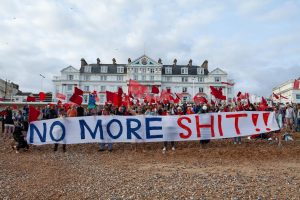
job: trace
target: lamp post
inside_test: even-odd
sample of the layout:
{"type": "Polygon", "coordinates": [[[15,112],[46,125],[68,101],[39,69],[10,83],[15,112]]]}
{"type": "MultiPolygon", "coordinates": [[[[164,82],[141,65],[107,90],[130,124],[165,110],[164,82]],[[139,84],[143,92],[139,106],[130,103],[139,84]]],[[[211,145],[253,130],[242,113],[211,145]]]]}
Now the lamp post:
{"type": "Polygon", "coordinates": [[[43,91],[43,79],[45,79],[45,76],[41,74],[39,74],[41,77],[41,91],[43,91]]]}

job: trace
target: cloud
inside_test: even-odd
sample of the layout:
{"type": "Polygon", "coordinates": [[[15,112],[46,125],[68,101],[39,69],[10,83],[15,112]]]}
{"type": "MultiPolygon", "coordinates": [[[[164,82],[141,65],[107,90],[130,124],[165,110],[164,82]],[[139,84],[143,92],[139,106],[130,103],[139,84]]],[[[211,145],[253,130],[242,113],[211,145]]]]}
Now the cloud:
{"type": "Polygon", "coordinates": [[[219,67],[227,71],[230,76],[236,80],[236,90],[246,91],[262,95],[270,94],[272,87],[288,79],[295,78],[294,74],[299,73],[299,45],[300,38],[299,15],[296,11],[300,5],[292,1],[275,3],[268,1],[229,1],[225,2],[215,1],[157,1],[134,1],[110,0],[98,1],[94,0],[84,1],[77,0],[73,1],[64,0],[60,1],[7,1],[2,2],[0,9],[1,14],[0,23],[0,78],[6,78],[20,84],[21,90],[38,92],[41,87],[41,80],[40,73],[46,76],[42,87],[49,92],[53,90],[52,77],[60,74],[60,70],[70,65],[79,68],[81,58],[84,57],[88,63],[95,63],[98,56],[102,63],[111,63],[112,57],[116,58],[118,63],[127,63],[127,57],[134,59],[145,53],[156,60],[161,57],[165,64],[172,63],[174,58],[178,59],[178,64],[187,64],[189,59],[193,59],[193,63],[201,65],[206,58],[209,62],[209,70],[219,67]],[[274,75],[280,70],[281,76],[274,75]],[[294,12],[288,13],[289,8],[294,12]]]}

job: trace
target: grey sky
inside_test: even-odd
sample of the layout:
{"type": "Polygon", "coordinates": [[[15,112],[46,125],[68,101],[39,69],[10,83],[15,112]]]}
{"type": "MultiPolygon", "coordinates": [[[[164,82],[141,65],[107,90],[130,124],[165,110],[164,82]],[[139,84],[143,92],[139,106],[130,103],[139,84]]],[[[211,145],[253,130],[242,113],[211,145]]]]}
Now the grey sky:
{"type": "Polygon", "coordinates": [[[209,62],[209,69],[219,67],[225,70],[236,83],[235,90],[266,96],[271,94],[272,87],[289,79],[300,77],[300,1],[262,1],[258,0],[244,1],[198,1],[194,0],[162,1],[158,0],[144,1],[137,0],[133,1],[112,0],[100,1],[95,0],[85,1],[67,1],[63,0],[35,1],[21,1],[2,0],[0,6],[0,77],[18,83],[23,91],[31,91],[38,92],[41,88],[41,78],[39,74],[45,75],[44,90],[52,91],[52,77],[59,74],[61,69],[70,65],[80,68],[80,58],[84,57],[88,63],[95,63],[98,56],[102,63],[111,63],[112,57],[116,58],[118,63],[127,63],[127,58],[135,59],[144,53],[144,44],[147,55],[156,60],[161,57],[165,64],[171,63],[175,57],[180,64],[187,64],[189,59],[193,59],[193,63],[201,65],[206,58],[209,62]]]}

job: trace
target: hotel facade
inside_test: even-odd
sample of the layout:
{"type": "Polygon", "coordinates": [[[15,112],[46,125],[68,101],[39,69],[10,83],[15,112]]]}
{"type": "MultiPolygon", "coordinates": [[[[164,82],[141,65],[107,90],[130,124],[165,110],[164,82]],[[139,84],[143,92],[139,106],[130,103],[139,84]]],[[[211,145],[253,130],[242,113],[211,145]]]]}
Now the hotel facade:
{"type": "MultiPolygon", "coordinates": [[[[56,93],[63,93],[69,99],[73,93],[75,86],[81,88],[84,92],[84,103],[88,103],[88,96],[89,92],[97,91],[100,99],[100,104],[104,104],[106,100],[105,91],[117,92],[118,87],[122,87],[123,91],[127,93],[129,81],[130,79],[135,80],[144,85],[148,85],[150,92],[153,85],[157,86],[161,92],[162,89],[171,89],[171,93],[179,93],[183,95],[182,102],[187,102],[192,101],[195,95],[206,97],[209,100],[215,98],[210,95],[210,85],[218,88],[222,88],[223,94],[227,97],[227,101],[231,101],[234,96],[234,85],[233,80],[228,79],[228,74],[220,68],[216,68],[210,71],[208,67],[208,61],[204,61],[202,65],[193,65],[192,59],[185,65],[178,65],[176,59],[174,59],[173,64],[163,64],[161,58],[156,61],[146,55],[143,55],[133,61],[129,58],[127,64],[118,64],[114,57],[111,64],[103,64],[98,57],[95,64],[88,64],[82,57],[80,69],[70,66],[62,69],[59,76],[54,76],[53,81],[54,84],[53,99],[56,93]]],[[[57,101],[56,98],[52,101],[57,101]]]]}

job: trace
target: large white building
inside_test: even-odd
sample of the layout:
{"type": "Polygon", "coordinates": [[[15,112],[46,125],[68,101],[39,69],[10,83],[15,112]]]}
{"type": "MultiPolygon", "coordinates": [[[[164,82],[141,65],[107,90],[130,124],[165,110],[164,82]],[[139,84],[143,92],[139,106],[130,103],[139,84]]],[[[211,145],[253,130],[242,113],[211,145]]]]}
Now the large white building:
{"type": "MultiPolygon", "coordinates": [[[[274,102],[279,102],[284,103],[288,102],[291,103],[300,103],[300,89],[295,89],[294,86],[295,79],[291,79],[293,80],[289,80],[283,83],[278,86],[273,88],[272,92],[279,96],[281,95],[282,96],[287,98],[282,98],[276,99],[273,94],[272,97],[272,98],[274,102]]],[[[297,79],[300,80],[300,77],[297,79]]]]}
{"type": "Polygon", "coordinates": [[[129,58],[127,64],[118,64],[114,58],[112,64],[105,64],[101,63],[99,57],[96,64],[89,64],[83,59],[81,59],[81,66],[79,70],[72,66],[67,67],[61,70],[60,76],[55,76],[53,80],[54,86],[54,99],[56,93],[61,93],[66,95],[68,100],[71,96],[75,86],[81,88],[84,92],[85,90],[84,99],[85,104],[88,99],[88,92],[99,91],[100,103],[102,104],[106,101],[105,91],[117,91],[117,88],[121,86],[124,92],[128,90],[128,84],[130,79],[135,80],[144,85],[149,86],[150,92],[153,85],[158,86],[159,90],[166,89],[171,89],[171,93],[181,93],[183,96],[183,101],[191,101],[196,94],[203,96],[210,100],[212,98],[209,86],[214,86],[218,88],[222,87],[223,94],[227,96],[227,100],[231,101],[234,96],[233,80],[228,80],[228,74],[219,68],[216,68],[209,72],[208,63],[206,60],[202,65],[193,65],[192,60],[191,60],[185,65],[177,65],[177,61],[175,58],[173,64],[168,65],[164,65],[160,58],[157,62],[145,55],[143,55],[133,61],[129,58]]]}

